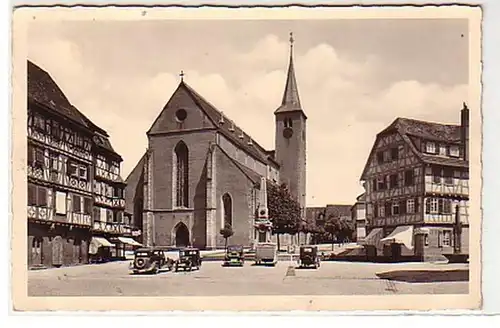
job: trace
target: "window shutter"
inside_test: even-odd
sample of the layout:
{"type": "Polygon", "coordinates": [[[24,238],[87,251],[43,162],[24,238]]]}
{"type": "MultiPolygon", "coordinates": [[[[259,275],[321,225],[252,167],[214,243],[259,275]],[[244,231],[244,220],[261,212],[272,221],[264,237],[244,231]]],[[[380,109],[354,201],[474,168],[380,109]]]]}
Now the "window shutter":
{"type": "Polygon", "coordinates": [[[425,212],[426,214],[430,214],[431,203],[431,199],[430,198],[426,198],[425,201],[425,212]]]}
{"type": "Polygon", "coordinates": [[[438,212],[439,214],[443,214],[444,212],[444,199],[438,199],[438,212]]]}
{"type": "Polygon", "coordinates": [[[46,189],[42,187],[38,187],[37,200],[37,205],[42,206],[47,206],[47,191],[46,189]]]}
{"type": "Polygon", "coordinates": [[[373,217],[378,217],[379,214],[378,209],[378,204],[375,203],[373,206],[374,210],[373,215],[373,217]]]}
{"type": "Polygon", "coordinates": [[[36,202],[37,196],[37,188],[33,185],[28,185],[28,205],[32,206],[36,206],[37,204],[37,200],[36,202]]]}
{"type": "Polygon", "coordinates": [[[373,191],[377,191],[377,180],[375,179],[373,179],[372,184],[373,187],[372,188],[373,191]]]}
{"type": "Polygon", "coordinates": [[[407,210],[406,212],[406,200],[401,200],[400,203],[399,208],[400,206],[400,214],[406,214],[407,210]]]}

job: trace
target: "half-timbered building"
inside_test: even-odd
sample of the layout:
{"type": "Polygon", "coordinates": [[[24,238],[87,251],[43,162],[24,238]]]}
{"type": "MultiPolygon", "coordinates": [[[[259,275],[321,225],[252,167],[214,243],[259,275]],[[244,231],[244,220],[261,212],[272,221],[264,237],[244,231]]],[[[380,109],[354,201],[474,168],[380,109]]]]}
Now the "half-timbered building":
{"type": "Polygon", "coordinates": [[[89,253],[97,253],[99,249],[116,249],[116,244],[105,238],[92,238],[103,232],[116,232],[116,237],[122,237],[124,230],[123,214],[124,205],[123,194],[124,184],[118,177],[121,157],[112,150],[106,132],[95,125],[76,108],[69,101],[48,73],[28,60],[27,65],[28,98],[27,103],[27,177],[28,261],[28,267],[69,265],[89,262],[89,253]],[[115,176],[109,177],[96,168],[101,155],[116,166],[108,171],[114,171],[115,176]],[[112,193],[103,194],[98,187],[99,178],[114,188],[112,193]],[[96,214],[100,204],[111,210],[112,216],[107,214],[102,221],[96,214]]]}
{"type": "Polygon", "coordinates": [[[368,248],[373,247],[377,250],[377,254],[395,257],[404,256],[415,256],[424,260],[440,258],[444,254],[456,252],[468,253],[468,197],[469,193],[468,186],[469,173],[468,162],[469,109],[464,104],[459,125],[442,124],[403,118],[398,118],[377,136],[361,177],[366,189],[366,215],[369,232],[364,241],[368,248]]]}

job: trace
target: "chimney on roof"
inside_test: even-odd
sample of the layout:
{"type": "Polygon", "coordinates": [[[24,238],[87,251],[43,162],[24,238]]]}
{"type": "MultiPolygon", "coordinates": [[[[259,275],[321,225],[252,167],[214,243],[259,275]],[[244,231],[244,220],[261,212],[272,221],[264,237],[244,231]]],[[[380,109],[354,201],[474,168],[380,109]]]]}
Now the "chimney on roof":
{"type": "Polygon", "coordinates": [[[231,122],[231,125],[229,129],[230,132],[234,132],[235,131],[234,122],[231,122]]]}
{"type": "Polygon", "coordinates": [[[463,106],[461,110],[461,124],[460,131],[461,143],[463,151],[463,159],[467,161],[469,160],[469,118],[470,114],[469,113],[469,109],[464,101],[463,106]]]}

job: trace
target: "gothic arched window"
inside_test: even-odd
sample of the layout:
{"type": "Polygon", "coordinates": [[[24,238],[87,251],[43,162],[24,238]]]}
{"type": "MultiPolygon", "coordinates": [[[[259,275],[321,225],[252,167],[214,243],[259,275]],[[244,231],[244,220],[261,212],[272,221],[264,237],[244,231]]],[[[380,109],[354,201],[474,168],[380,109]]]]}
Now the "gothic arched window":
{"type": "Polygon", "coordinates": [[[188,148],[184,142],[180,141],[175,148],[174,153],[174,187],[175,195],[174,193],[175,205],[178,207],[188,207],[188,186],[189,180],[188,176],[189,172],[188,163],[188,148]]]}
{"type": "Polygon", "coordinates": [[[233,212],[232,205],[232,201],[231,196],[227,193],[225,193],[222,198],[223,204],[224,222],[224,226],[228,225],[232,226],[233,222],[232,221],[233,212]]]}

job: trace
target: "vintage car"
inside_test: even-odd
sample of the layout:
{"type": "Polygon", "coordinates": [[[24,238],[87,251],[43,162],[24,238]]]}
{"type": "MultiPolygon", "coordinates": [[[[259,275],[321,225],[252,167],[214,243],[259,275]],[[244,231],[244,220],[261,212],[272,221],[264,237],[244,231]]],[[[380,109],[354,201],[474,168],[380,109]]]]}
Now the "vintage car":
{"type": "Polygon", "coordinates": [[[179,250],[179,257],[175,263],[175,272],[179,271],[181,268],[185,271],[191,271],[193,268],[200,269],[202,262],[199,249],[195,248],[185,248],[179,250]]]}
{"type": "Polygon", "coordinates": [[[165,256],[163,250],[154,248],[140,248],[135,250],[133,263],[131,265],[131,269],[135,274],[140,273],[151,273],[156,274],[161,269],[165,267],[171,270],[173,266],[173,261],[165,256]]]}
{"type": "Polygon", "coordinates": [[[223,266],[232,266],[234,265],[239,266],[243,266],[245,261],[244,256],[244,249],[242,245],[231,245],[226,248],[226,252],[223,264],[223,266]]]}
{"type": "Polygon", "coordinates": [[[277,245],[274,243],[258,243],[255,248],[255,263],[256,265],[267,264],[274,266],[276,265],[278,258],[278,254],[277,245]]]}
{"type": "Polygon", "coordinates": [[[306,245],[302,245],[301,247],[300,245],[300,252],[298,261],[299,267],[303,268],[306,267],[311,267],[318,268],[320,265],[320,260],[318,254],[318,250],[317,246],[306,245]]]}

